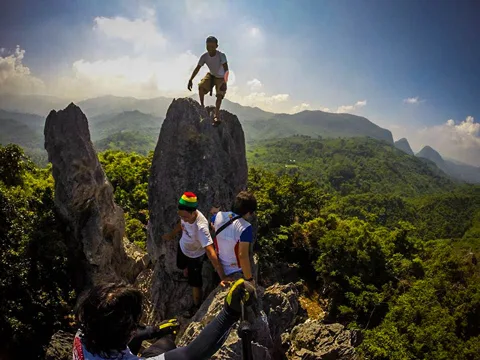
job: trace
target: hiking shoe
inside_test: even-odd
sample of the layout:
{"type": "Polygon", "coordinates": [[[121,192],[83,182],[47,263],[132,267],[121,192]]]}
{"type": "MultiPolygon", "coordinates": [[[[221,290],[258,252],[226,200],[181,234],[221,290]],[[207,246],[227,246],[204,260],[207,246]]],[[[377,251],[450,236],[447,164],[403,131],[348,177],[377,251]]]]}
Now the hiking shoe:
{"type": "Polygon", "coordinates": [[[221,120],[220,119],[215,117],[213,120],[212,126],[213,125],[215,127],[216,127],[221,124],[221,120]]]}

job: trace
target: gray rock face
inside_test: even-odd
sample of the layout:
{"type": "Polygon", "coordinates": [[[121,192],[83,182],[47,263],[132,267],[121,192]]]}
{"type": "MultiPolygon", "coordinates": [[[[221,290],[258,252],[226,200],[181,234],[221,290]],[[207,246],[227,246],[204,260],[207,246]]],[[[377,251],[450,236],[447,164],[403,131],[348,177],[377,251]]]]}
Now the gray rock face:
{"type": "Polygon", "coordinates": [[[163,318],[178,314],[191,305],[191,291],[185,279],[176,266],[176,257],[178,240],[163,241],[161,236],[170,231],[179,220],[177,213],[178,200],[185,191],[192,191],[198,196],[199,209],[207,218],[211,207],[216,201],[225,209],[229,209],[237,193],[246,188],[247,174],[244,133],[237,117],[225,111],[220,112],[223,122],[219,127],[212,127],[210,115],[196,101],[187,98],[174,100],[170,106],[162,126],[157,146],[155,150],[149,182],[149,199],[150,221],[148,234],[147,247],[150,258],[156,263],[152,294],[157,316],[163,318]]]}
{"type": "Polygon", "coordinates": [[[414,153],[410,146],[408,140],[405,138],[403,138],[398,140],[394,142],[395,147],[404,152],[410,155],[414,156],[414,153]]]}
{"type": "MultiPolygon", "coordinates": [[[[277,284],[265,289],[258,287],[258,302],[256,308],[257,316],[250,310],[249,315],[251,320],[252,338],[252,351],[255,359],[278,359],[283,357],[282,342],[282,334],[291,329],[294,324],[299,307],[297,290],[293,284],[283,285],[277,284]]],[[[228,290],[217,288],[208,297],[192,320],[179,342],[180,346],[188,345],[200,332],[223,308],[224,300],[228,290]]],[[[237,323],[230,333],[224,345],[211,359],[242,359],[241,340],[238,336],[238,325],[237,323]]]]}
{"type": "Polygon", "coordinates": [[[78,278],[73,281],[79,289],[90,285],[98,278],[122,278],[132,281],[143,268],[144,258],[134,249],[129,249],[131,253],[137,253],[135,260],[127,256],[123,242],[125,226],[123,210],[114,203],[112,186],[108,181],[98,159],[91,142],[87,119],[80,109],[72,103],[66,109],[59,111],[51,111],[46,120],[45,129],[45,145],[52,167],[53,176],[55,180],[55,203],[63,217],[69,222],[71,229],[71,236],[67,241],[78,278]]]}
{"type": "Polygon", "coordinates": [[[306,359],[317,360],[354,360],[358,358],[354,347],[359,345],[361,341],[361,337],[359,332],[346,330],[343,325],[337,324],[324,324],[316,320],[314,321],[309,321],[297,326],[292,330],[290,338],[291,343],[291,347],[289,351],[289,359],[294,360],[306,359]]]}

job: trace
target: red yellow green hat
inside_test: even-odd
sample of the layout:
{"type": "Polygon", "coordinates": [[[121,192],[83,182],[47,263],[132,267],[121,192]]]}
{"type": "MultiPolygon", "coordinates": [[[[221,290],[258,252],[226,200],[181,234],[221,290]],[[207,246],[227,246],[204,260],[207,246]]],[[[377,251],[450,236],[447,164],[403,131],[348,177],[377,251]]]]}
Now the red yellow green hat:
{"type": "Polygon", "coordinates": [[[182,196],[179,201],[179,204],[190,208],[196,209],[198,205],[197,201],[197,197],[194,193],[190,192],[185,192],[182,196]]]}

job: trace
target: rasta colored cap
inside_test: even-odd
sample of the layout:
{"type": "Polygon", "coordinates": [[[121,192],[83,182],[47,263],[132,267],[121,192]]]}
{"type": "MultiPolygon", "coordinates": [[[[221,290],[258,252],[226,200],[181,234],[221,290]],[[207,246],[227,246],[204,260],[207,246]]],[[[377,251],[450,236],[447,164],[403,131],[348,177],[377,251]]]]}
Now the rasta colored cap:
{"type": "Polygon", "coordinates": [[[206,43],[213,42],[218,44],[218,42],[217,38],[213,36],[209,36],[208,38],[207,36],[206,43]]]}
{"type": "Polygon", "coordinates": [[[197,201],[197,197],[194,193],[190,192],[185,192],[182,196],[179,201],[179,204],[193,209],[196,209],[198,204],[197,201]]]}

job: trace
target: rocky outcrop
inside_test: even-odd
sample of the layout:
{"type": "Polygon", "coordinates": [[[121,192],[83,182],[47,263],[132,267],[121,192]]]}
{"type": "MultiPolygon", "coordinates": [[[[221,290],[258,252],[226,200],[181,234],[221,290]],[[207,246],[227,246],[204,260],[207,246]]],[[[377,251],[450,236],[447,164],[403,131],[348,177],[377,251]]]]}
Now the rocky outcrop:
{"type": "Polygon", "coordinates": [[[77,277],[74,281],[76,287],[81,289],[93,283],[97,278],[126,279],[132,281],[143,268],[145,260],[136,249],[129,247],[129,252],[136,255],[136,259],[127,256],[123,241],[125,226],[123,210],[114,203],[113,190],[104,173],[91,142],[87,119],[80,109],[72,103],[66,109],[59,111],[51,111],[46,120],[45,129],[45,144],[55,181],[55,203],[61,214],[67,221],[70,227],[71,235],[67,240],[74,269],[77,277]]]}
{"type": "Polygon", "coordinates": [[[410,146],[410,145],[407,139],[405,138],[403,138],[396,141],[395,140],[394,146],[398,149],[404,152],[409,155],[414,156],[414,153],[410,146]]]}
{"type": "Polygon", "coordinates": [[[306,359],[313,360],[354,360],[358,358],[354,347],[359,345],[362,339],[360,332],[346,330],[342,324],[324,324],[317,320],[315,321],[308,321],[295,327],[292,331],[290,337],[291,348],[289,350],[288,355],[289,359],[294,360],[306,359]]]}
{"type": "Polygon", "coordinates": [[[72,347],[74,338],[74,334],[62,331],[59,331],[53,335],[48,346],[47,347],[45,356],[45,360],[72,360],[72,347]]]}
{"type": "MultiPolygon", "coordinates": [[[[298,293],[293,284],[283,285],[277,284],[266,289],[258,288],[258,301],[254,311],[250,312],[252,336],[252,351],[255,359],[274,359],[283,357],[282,342],[282,335],[294,325],[299,310],[298,293]]],[[[228,291],[223,289],[217,288],[206,300],[189,325],[179,342],[180,346],[189,344],[200,332],[220,311],[224,305],[224,299],[228,291]]],[[[238,323],[230,333],[224,345],[211,359],[241,359],[241,340],[238,335],[238,323]]]]}
{"type": "MultiPolygon", "coordinates": [[[[258,303],[256,312],[250,311],[252,335],[252,349],[255,359],[283,359],[288,358],[294,360],[307,359],[324,360],[329,359],[350,360],[357,359],[354,347],[359,345],[361,341],[360,332],[346,330],[341,324],[324,324],[320,321],[305,320],[306,316],[299,303],[299,294],[296,285],[290,283],[286,285],[275,284],[266,289],[258,288],[258,303]]],[[[185,346],[196,338],[201,331],[222,309],[227,290],[215,289],[206,300],[185,331],[179,342],[179,346],[185,346]]],[[[223,346],[211,359],[242,360],[242,344],[237,332],[239,324],[236,324],[223,346]]]]}
{"type": "MultiPolygon", "coordinates": [[[[225,111],[220,112],[223,122],[219,127],[213,127],[210,114],[195,101],[187,98],[174,100],[169,108],[162,126],[157,146],[154,154],[149,183],[149,201],[150,221],[148,234],[147,247],[150,257],[156,264],[152,291],[153,301],[158,317],[162,318],[178,314],[191,305],[191,291],[181,273],[176,267],[177,241],[164,241],[161,236],[170,231],[179,219],[177,213],[178,199],[184,191],[191,191],[197,194],[199,205],[199,210],[207,216],[212,205],[217,202],[225,209],[229,209],[236,194],[246,188],[247,174],[244,133],[237,117],[225,111]]],[[[209,282],[208,276],[206,282],[207,286],[209,282]]]]}

